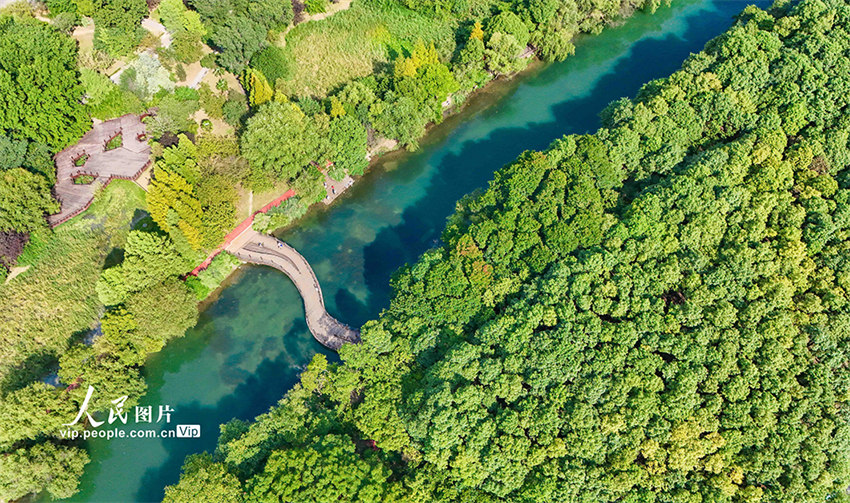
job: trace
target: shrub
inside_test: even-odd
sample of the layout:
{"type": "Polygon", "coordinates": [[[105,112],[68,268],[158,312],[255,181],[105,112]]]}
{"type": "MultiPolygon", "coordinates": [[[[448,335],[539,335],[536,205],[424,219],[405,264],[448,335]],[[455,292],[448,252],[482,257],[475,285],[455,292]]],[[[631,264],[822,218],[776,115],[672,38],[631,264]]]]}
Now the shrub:
{"type": "Polygon", "coordinates": [[[120,133],[108,141],[105,147],[106,151],[115,149],[121,147],[123,143],[123,138],[120,133]]]}
{"type": "Polygon", "coordinates": [[[306,11],[310,14],[315,14],[322,13],[326,12],[326,0],[306,0],[304,1],[306,11]]]}
{"type": "Polygon", "coordinates": [[[182,101],[197,101],[201,98],[198,90],[191,88],[187,86],[179,86],[174,89],[174,94],[176,98],[182,101]]]}
{"type": "Polygon", "coordinates": [[[74,184],[85,185],[87,185],[93,183],[96,178],[94,176],[90,175],[82,175],[75,177],[73,180],[74,184]]]}
{"type": "Polygon", "coordinates": [[[288,59],[284,50],[277,46],[269,46],[254,54],[250,61],[250,66],[258,70],[265,76],[269,83],[273,86],[277,79],[287,79],[292,75],[291,63],[288,59]]]}
{"type": "Polygon", "coordinates": [[[203,68],[212,69],[216,68],[216,61],[217,61],[215,53],[208,53],[201,58],[200,63],[203,68]]]}
{"type": "Polygon", "coordinates": [[[230,90],[226,101],[222,107],[223,118],[230,125],[237,128],[241,125],[241,121],[248,111],[247,98],[242,94],[234,90],[230,90]]]}
{"type": "Polygon", "coordinates": [[[121,87],[137,95],[141,100],[146,101],[150,99],[153,95],[161,90],[170,91],[174,89],[174,84],[169,73],[162,65],[158,57],[145,52],[139,55],[139,57],[126,68],[120,77],[121,87]]]}
{"type": "Polygon", "coordinates": [[[297,103],[306,116],[312,116],[324,112],[324,106],[318,101],[311,97],[307,96],[308,97],[301,97],[297,99],[297,103]]]}
{"type": "Polygon", "coordinates": [[[197,276],[191,276],[187,277],[187,284],[195,293],[198,299],[202,300],[207,297],[210,293],[220,286],[221,282],[225,280],[236,267],[241,263],[239,259],[227,252],[222,252],[215,256],[207,268],[199,272],[197,276]]]}

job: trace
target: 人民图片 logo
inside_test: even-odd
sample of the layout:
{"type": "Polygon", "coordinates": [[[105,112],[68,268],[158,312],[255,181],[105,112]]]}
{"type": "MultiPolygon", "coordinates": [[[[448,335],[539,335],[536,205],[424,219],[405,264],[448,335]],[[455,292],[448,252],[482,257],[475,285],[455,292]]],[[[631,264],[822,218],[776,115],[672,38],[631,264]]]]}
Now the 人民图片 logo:
{"type": "MultiPolygon", "coordinates": [[[[89,386],[85,397],[75,418],[71,421],[62,425],[69,427],[60,431],[62,437],[74,439],[81,437],[84,439],[99,438],[200,438],[200,425],[195,424],[185,425],[178,425],[173,429],[135,429],[127,431],[116,428],[99,428],[105,424],[111,425],[117,422],[126,426],[131,416],[129,412],[124,410],[124,406],[129,396],[121,396],[109,402],[112,404],[107,417],[98,420],[89,408],[95,390],[94,386],[89,386]],[[86,421],[92,427],[86,429],[70,428],[86,421]]],[[[175,412],[174,408],[169,405],[158,405],[157,410],[151,405],[138,405],[133,408],[133,421],[135,425],[147,423],[152,425],[157,424],[164,426],[171,423],[171,414],[175,412]]]]}

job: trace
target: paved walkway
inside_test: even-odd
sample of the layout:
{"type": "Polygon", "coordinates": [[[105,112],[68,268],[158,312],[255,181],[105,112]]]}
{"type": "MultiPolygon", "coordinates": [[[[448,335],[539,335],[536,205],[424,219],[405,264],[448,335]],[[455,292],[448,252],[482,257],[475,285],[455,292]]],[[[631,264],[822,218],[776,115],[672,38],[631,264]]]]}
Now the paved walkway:
{"type": "Polygon", "coordinates": [[[307,324],[313,336],[323,345],[337,352],[344,343],[360,343],[360,335],[358,331],[340,322],[328,314],[325,308],[321,288],[312,268],[304,257],[289,245],[271,236],[250,229],[243,232],[227,246],[226,250],[242,260],[275,268],[286,274],[294,283],[303,299],[307,324]]]}
{"type": "Polygon", "coordinates": [[[144,29],[160,39],[161,46],[164,48],[169,48],[172,43],[172,36],[162,24],[148,17],[142,20],[141,25],[144,29]]]}
{"type": "Polygon", "coordinates": [[[145,126],[138,115],[126,115],[119,118],[101,122],[84,135],[78,143],[63,150],[55,156],[57,179],[54,189],[54,193],[61,206],[60,212],[48,217],[48,222],[54,227],[85,210],[91,203],[98,187],[104,186],[114,178],[133,180],[138,177],[149,163],[151,150],[145,138],[145,126]],[[122,135],[122,146],[106,152],[105,145],[117,135],[122,135]],[[82,175],[93,176],[94,182],[87,184],[75,184],[74,179],[82,175]],[[88,156],[82,166],[76,166],[75,161],[84,156],[88,156]]]}
{"type": "Polygon", "coordinates": [[[333,179],[325,172],[325,180],[324,185],[326,192],[326,196],[323,200],[324,204],[329,205],[354,183],[354,179],[349,175],[346,175],[343,179],[338,181],[333,179]]]}

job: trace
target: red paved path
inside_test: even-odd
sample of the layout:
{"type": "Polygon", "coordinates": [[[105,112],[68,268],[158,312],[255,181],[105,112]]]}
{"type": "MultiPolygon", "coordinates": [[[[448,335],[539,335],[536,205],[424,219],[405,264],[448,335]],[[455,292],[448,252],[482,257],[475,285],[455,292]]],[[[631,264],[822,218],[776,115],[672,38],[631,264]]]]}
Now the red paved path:
{"type": "Polygon", "coordinates": [[[226,235],[223,241],[216,250],[209,254],[207,258],[189,274],[196,276],[201,271],[207,268],[215,256],[227,247],[231,242],[245,231],[250,228],[256,215],[260,213],[265,213],[270,209],[279,205],[284,201],[296,194],[294,190],[290,189],[278,198],[267,204],[237,225],[233,230],[226,235]]]}

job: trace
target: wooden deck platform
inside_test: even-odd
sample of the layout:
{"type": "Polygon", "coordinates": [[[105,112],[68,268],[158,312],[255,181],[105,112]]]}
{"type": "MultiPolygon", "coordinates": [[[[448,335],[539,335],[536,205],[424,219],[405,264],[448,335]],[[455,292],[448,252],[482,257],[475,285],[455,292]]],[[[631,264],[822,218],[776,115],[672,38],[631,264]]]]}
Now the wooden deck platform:
{"type": "Polygon", "coordinates": [[[145,127],[140,115],[126,115],[119,118],[99,123],[83,136],[79,142],[56,154],[57,181],[54,187],[54,193],[61,206],[60,212],[47,218],[53,228],[85,210],[91,203],[98,188],[106,185],[114,178],[133,180],[149,165],[151,148],[147,142],[145,127]],[[122,136],[122,146],[106,151],[106,146],[117,134],[122,136]],[[83,175],[93,176],[94,182],[87,184],[75,184],[74,179],[83,175]],[[76,166],[76,161],[84,156],[88,156],[82,166],[76,166]]]}
{"type": "Polygon", "coordinates": [[[326,196],[323,200],[324,204],[329,205],[355,182],[354,180],[350,175],[346,175],[343,179],[338,181],[325,174],[325,179],[324,186],[326,190],[326,196]]]}

